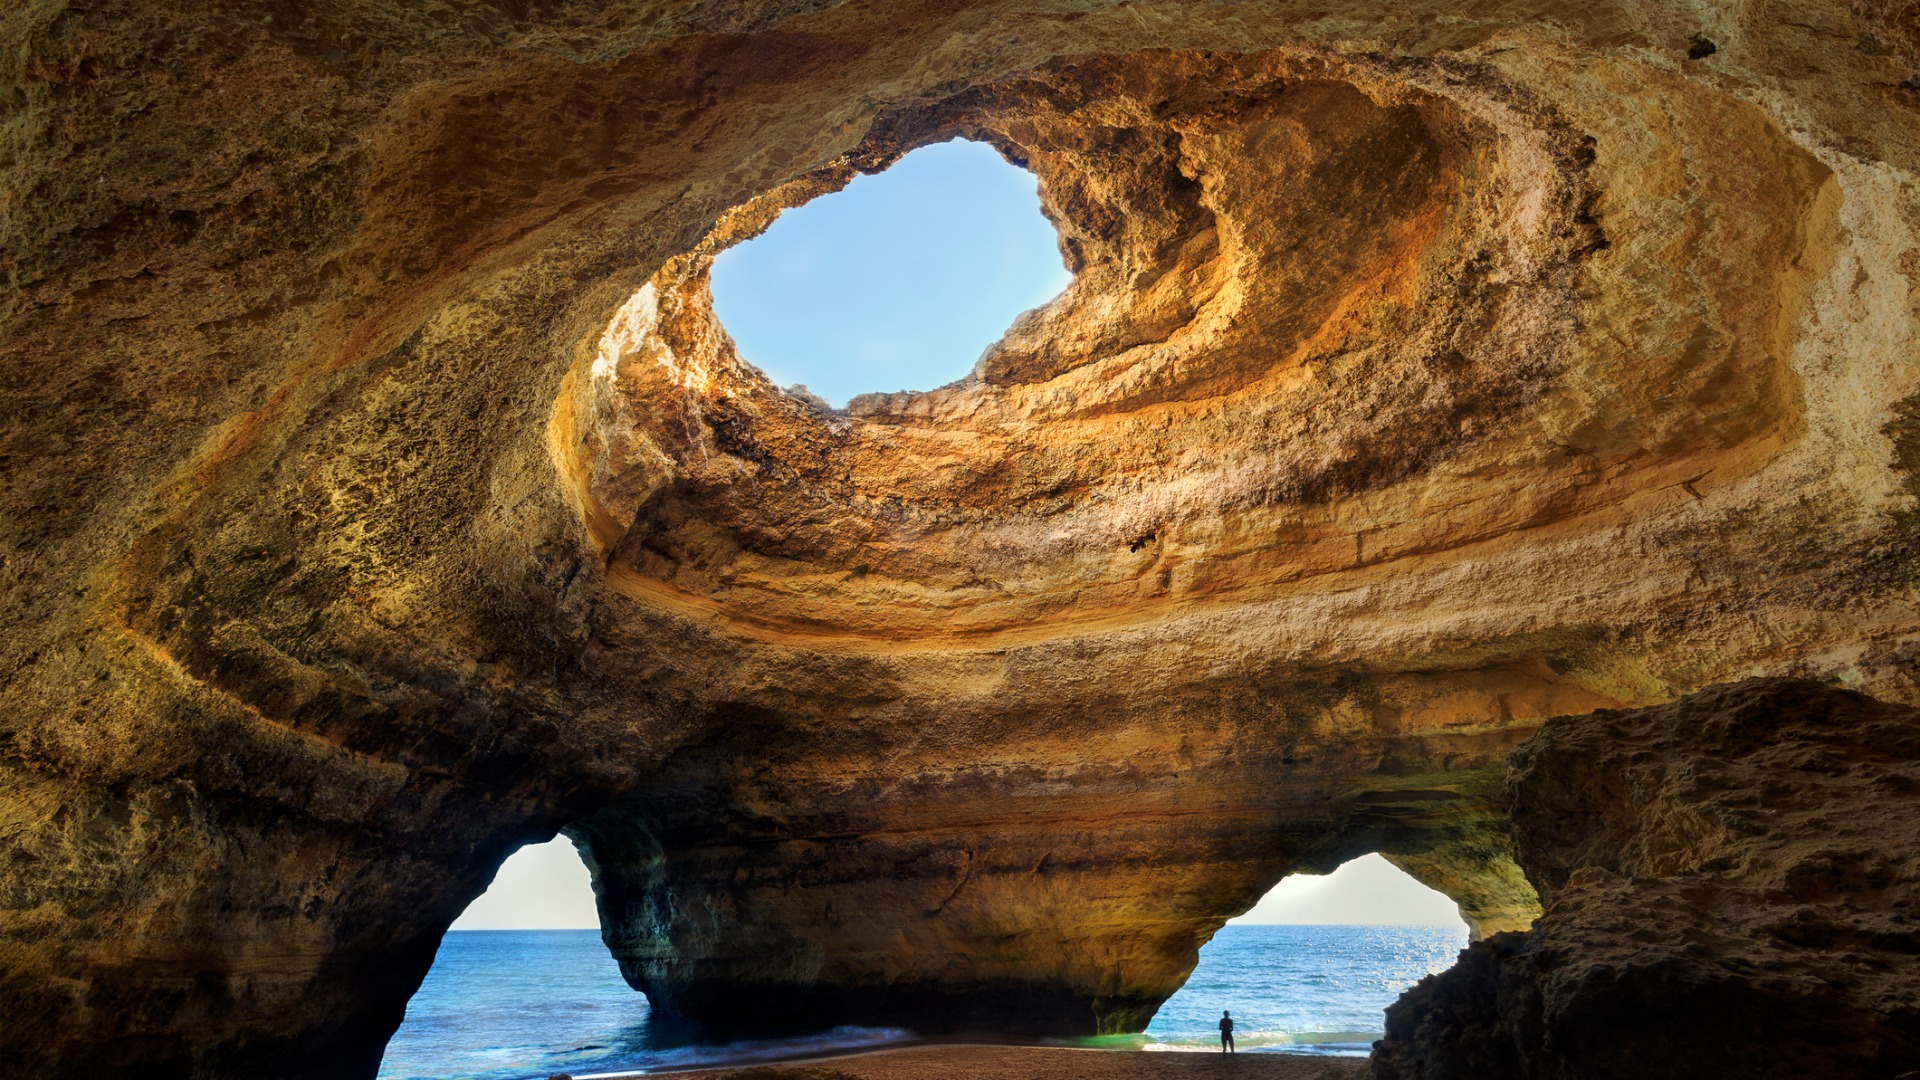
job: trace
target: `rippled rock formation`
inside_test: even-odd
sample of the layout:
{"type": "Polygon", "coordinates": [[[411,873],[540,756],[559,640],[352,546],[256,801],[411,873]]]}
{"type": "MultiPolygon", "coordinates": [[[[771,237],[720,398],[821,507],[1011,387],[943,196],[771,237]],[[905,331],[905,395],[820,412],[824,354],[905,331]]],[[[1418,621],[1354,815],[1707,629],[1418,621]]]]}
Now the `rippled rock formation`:
{"type": "Polygon", "coordinates": [[[1912,703],[1920,367],[1913,364],[1913,28],[1881,6],[1157,4],[357,4],[348,9],[27,0],[0,18],[4,417],[0,501],[0,1052],[30,1075],[367,1076],[445,928],[517,845],[568,831],[594,865],[609,947],[659,1006],[711,1024],[901,1018],[929,1026],[1095,1031],[1134,1027],[1181,981],[1206,936],[1282,876],[1376,849],[1455,898],[1483,932],[1529,925],[1538,901],[1513,859],[1500,783],[1506,757],[1545,717],[1660,702],[1744,675],[1806,675],[1912,703]],[[789,207],[928,141],[981,138],[1036,172],[1075,284],[1013,327],[964,382],[925,394],[865,396],[840,413],[772,386],[728,342],[705,293],[707,260],[789,207]]]}
{"type": "Polygon", "coordinates": [[[1521,864],[1540,889],[1547,910],[1529,934],[1507,933],[1471,945],[1457,967],[1420,983],[1388,1011],[1388,1032],[1373,1061],[1382,1080],[1464,1078],[1892,1077],[1920,1059],[1920,711],[1801,681],[1755,680],[1694,695],[1670,706],[1554,719],[1517,754],[1509,791],[1521,864]]]}

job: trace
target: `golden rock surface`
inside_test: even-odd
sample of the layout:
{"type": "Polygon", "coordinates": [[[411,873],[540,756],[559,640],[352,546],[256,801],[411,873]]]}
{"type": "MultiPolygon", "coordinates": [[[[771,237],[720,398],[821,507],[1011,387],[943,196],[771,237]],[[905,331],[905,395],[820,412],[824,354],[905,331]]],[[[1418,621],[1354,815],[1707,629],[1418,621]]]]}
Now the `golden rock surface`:
{"type": "Polygon", "coordinates": [[[1548,716],[1657,703],[1744,675],[1803,675],[1914,703],[1920,368],[1915,362],[1915,27],[1891,4],[812,3],[191,5],[24,0],[0,16],[3,479],[0,495],[0,1052],[30,1075],[368,1076],[443,932],[515,846],[568,830],[594,864],[608,943],[656,1005],[701,1019],[904,1020],[926,1027],[1083,1031],[1134,1028],[1185,978],[1199,943],[1282,876],[1376,850],[1452,896],[1482,932],[1525,926],[1539,909],[1507,841],[1504,757],[1548,716]],[[790,207],[932,140],[980,138],[1037,174],[1075,284],[1015,324],[965,381],[929,393],[866,395],[839,413],[774,387],[731,348],[705,293],[708,260],[790,207]]]}

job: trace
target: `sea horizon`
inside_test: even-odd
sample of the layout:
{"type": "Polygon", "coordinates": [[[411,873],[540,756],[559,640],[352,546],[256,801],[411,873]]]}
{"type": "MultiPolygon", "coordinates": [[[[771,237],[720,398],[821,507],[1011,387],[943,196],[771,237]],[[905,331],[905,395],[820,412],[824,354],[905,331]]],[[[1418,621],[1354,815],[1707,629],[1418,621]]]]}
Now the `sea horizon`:
{"type": "MultiPolygon", "coordinates": [[[[433,966],[386,1051],[378,1080],[501,1080],[755,1064],[909,1044],[920,1037],[902,1027],[849,1025],[797,1036],[710,1043],[687,1037],[682,1026],[654,1026],[645,996],[627,987],[595,928],[450,929],[433,966]]],[[[1468,937],[1463,926],[1363,923],[1229,923],[1205,947],[1187,983],[1164,1003],[1144,1032],[1132,1035],[1038,1041],[1045,1044],[1156,1052],[1218,1051],[1218,1015],[1230,1008],[1236,1020],[1236,1048],[1242,1052],[1363,1056],[1383,1029],[1383,1009],[1408,985],[1451,964],[1468,937]]]]}

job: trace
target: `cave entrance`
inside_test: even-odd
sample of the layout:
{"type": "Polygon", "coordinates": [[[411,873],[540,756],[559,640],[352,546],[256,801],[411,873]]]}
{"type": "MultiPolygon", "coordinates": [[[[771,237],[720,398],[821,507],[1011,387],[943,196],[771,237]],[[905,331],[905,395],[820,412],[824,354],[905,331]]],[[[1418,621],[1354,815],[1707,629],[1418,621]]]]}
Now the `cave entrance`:
{"type": "Polygon", "coordinates": [[[855,177],[845,188],[786,211],[762,234],[719,253],[711,270],[712,305],[745,361],[759,367],[779,386],[799,384],[837,408],[859,393],[931,389],[967,377],[983,350],[1001,336],[1019,314],[1053,299],[1070,280],[1059,250],[1057,231],[1041,212],[1037,179],[983,143],[958,139],[913,150],[883,172],[855,177]]]}
{"type": "Polygon", "coordinates": [[[1470,934],[1453,900],[1420,883],[1376,853],[1351,860],[1328,875],[1295,874],[1276,884],[1250,911],[1229,921],[1201,951],[1198,964],[1185,984],[1156,1013],[1145,1034],[1148,1049],[1219,1050],[1218,1025],[1223,1009],[1233,1013],[1238,1051],[1364,1056],[1384,1030],[1383,1010],[1409,986],[1426,975],[1451,967],[1470,934]]]}
{"type": "Polygon", "coordinates": [[[563,838],[522,847],[503,863],[489,888],[465,910],[442,940],[431,969],[408,1004],[404,1021],[389,1042],[378,1074],[380,1079],[519,1076],[585,1071],[648,1041],[648,1006],[645,997],[628,988],[602,941],[588,870],[570,840],[563,838]]]}
{"type": "MultiPolygon", "coordinates": [[[[652,1072],[753,1064],[884,1045],[901,1040],[907,1033],[892,1029],[845,1028],[731,1042],[653,1011],[647,997],[626,982],[602,935],[592,873],[579,845],[564,835],[548,842],[523,846],[503,862],[489,887],[451,925],[423,982],[408,1003],[403,1022],[387,1044],[377,1080],[517,1080],[530,1076],[652,1072]]],[[[597,832],[601,844],[610,842],[605,828],[597,832]]]]}

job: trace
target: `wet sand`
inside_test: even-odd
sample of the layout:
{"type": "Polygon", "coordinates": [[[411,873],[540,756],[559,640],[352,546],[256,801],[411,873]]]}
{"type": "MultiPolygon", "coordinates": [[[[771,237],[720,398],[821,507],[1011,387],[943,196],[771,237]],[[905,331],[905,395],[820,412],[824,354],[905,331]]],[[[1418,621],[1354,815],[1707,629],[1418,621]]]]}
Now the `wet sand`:
{"type": "Polygon", "coordinates": [[[656,1075],[723,1080],[1352,1080],[1369,1075],[1367,1058],[1321,1058],[1273,1053],[1225,1055],[1216,1053],[1126,1051],[1020,1046],[966,1045],[923,1045],[811,1060],[803,1063],[656,1075]]]}

